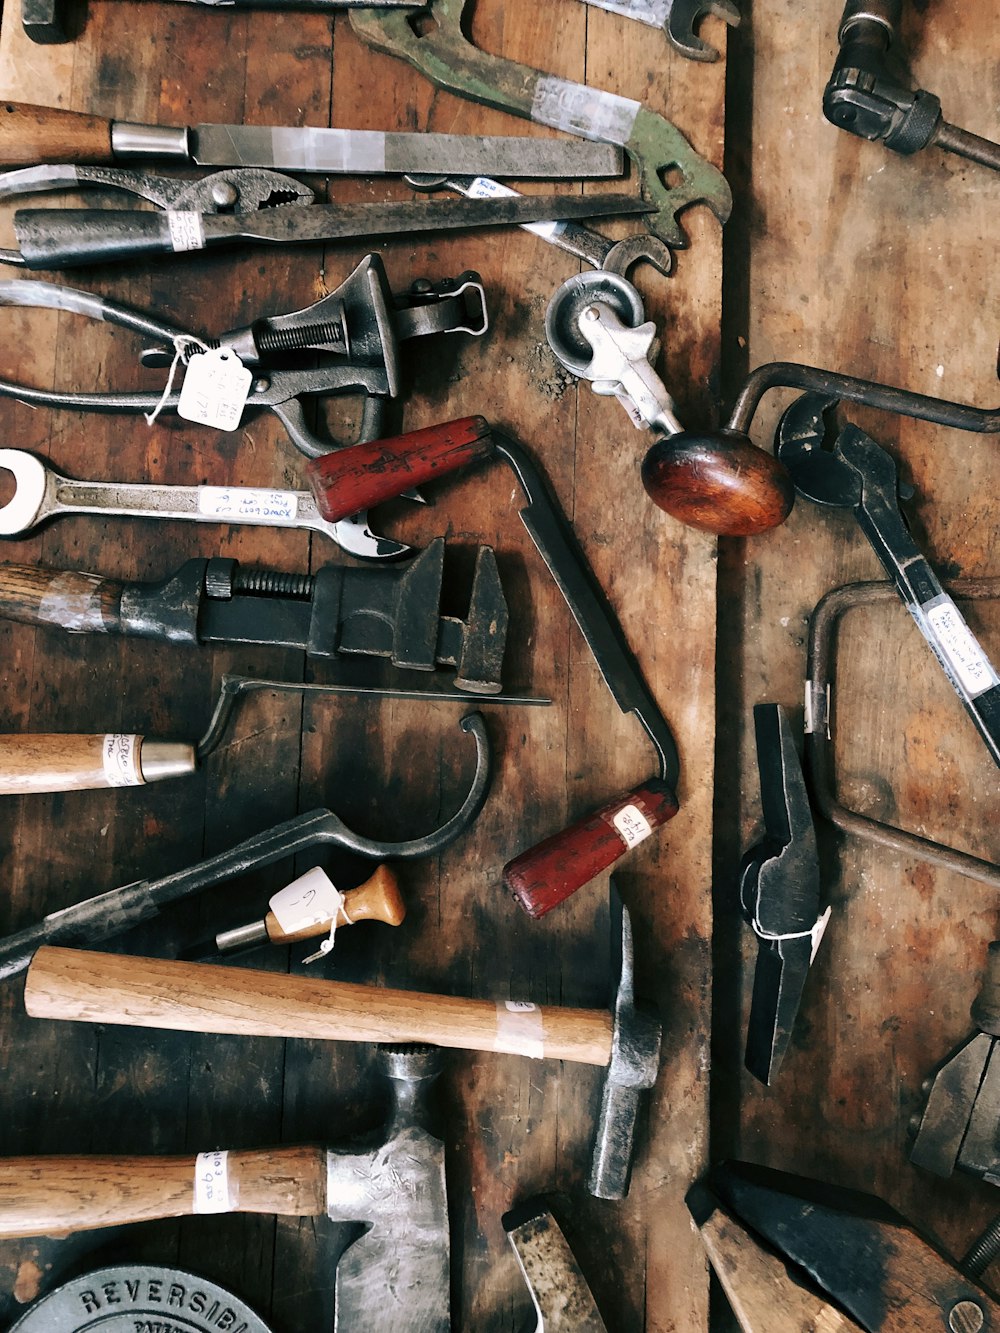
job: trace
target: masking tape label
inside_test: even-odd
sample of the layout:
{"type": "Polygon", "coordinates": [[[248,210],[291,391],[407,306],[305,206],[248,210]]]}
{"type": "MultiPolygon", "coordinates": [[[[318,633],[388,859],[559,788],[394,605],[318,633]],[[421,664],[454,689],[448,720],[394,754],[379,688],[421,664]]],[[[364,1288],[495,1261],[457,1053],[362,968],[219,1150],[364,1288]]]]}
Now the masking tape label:
{"type": "Polygon", "coordinates": [[[168,223],[171,245],[174,252],[201,250],[205,248],[205,237],[201,216],[197,211],[181,210],[167,210],[166,215],[168,223]]]}
{"type": "Polygon", "coordinates": [[[261,160],[259,166],[281,164],[282,170],[322,171],[357,174],[384,173],[386,169],[386,134],[380,131],[343,130],[309,127],[297,128],[273,127],[266,131],[270,140],[270,161],[261,160]]]}
{"type": "MultiPolygon", "coordinates": [[[[519,192],[490,178],[478,177],[473,180],[466,193],[470,198],[493,198],[515,196],[519,192]]],[[[549,239],[559,236],[566,228],[566,221],[543,221],[539,222],[523,224],[523,229],[534,233],[545,239],[549,239]]]]}
{"type": "Polygon", "coordinates": [[[497,1027],[493,1050],[521,1054],[533,1059],[544,1058],[545,1051],[543,1015],[541,1009],[531,1002],[506,1001],[496,1003],[497,1017],[497,1027]]]}
{"type": "Polygon", "coordinates": [[[144,781],[139,764],[141,737],[134,734],[105,734],[102,743],[102,758],[104,775],[109,787],[117,788],[144,785],[144,781]]]}
{"type": "Polygon", "coordinates": [[[954,602],[945,593],[924,606],[923,613],[930,631],[928,637],[950,671],[971,699],[1000,684],[1000,678],[975,638],[954,602]]]}
{"type": "Polygon", "coordinates": [[[633,848],[650,836],[653,830],[652,826],[646,818],[642,811],[634,804],[629,804],[614,814],[611,821],[628,849],[633,848]]]}
{"type": "Polygon", "coordinates": [[[593,6],[637,21],[660,27],[664,26],[669,18],[673,0],[586,0],[593,6]]]}
{"type": "Polygon", "coordinates": [[[105,582],[104,578],[82,572],[62,571],[52,578],[39,601],[36,615],[39,622],[54,623],[71,632],[108,632],[102,617],[100,591],[105,582]]]}
{"type": "Polygon", "coordinates": [[[641,104],[637,101],[595,89],[554,76],[541,76],[537,81],[529,118],[537,123],[570,132],[586,138],[624,145],[628,144],[641,104]]]}
{"type": "Polygon", "coordinates": [[[210,1214],[232,1212],[228,1175],[228,1152],[223,1150],[199,1153],[196,1159],[194,1186],[194,1213],[199,1214],[210,1214]]]}
{"type": "Polygon", "coordinates": [[[311,926],[332,921],[339,913],[344,899],[322,868],[315,867],[276,893],[270,900],[269,905],[283,934],[294,934],[311,926]]]}
{"type": "Polygon", "coordinates": [[[295,521],[298,509],[298,498],[296,492],[289,492],[247,488],[228,488],[204,486],[198,488],[198,510],[201,514],[232,522],[249,522],[265,525],[284,526],[295,521]]]}

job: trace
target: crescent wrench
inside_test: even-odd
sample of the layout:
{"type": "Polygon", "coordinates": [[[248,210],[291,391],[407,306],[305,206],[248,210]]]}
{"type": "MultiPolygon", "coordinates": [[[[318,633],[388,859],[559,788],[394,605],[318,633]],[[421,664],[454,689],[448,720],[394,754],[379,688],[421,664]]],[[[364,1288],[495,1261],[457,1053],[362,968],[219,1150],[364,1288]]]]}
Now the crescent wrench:
{"type": "Polygon", "coordinates": [[[47,519],[63,515],[83,513],[304,529],[327,536],[350,554],[364,558],[385,543],[389,554],[398,554],[399,543],[375,535],[354,517],[331,523],[322,517],[310,492],[294,492],[268,488],[185,486],[80,481],[60,475],[32,454],[24,450],[4,448],[0,450],[0,468],[14,474],[15,495],[0,510],[0,537],[13,538],[23,536],[47,519]]]}

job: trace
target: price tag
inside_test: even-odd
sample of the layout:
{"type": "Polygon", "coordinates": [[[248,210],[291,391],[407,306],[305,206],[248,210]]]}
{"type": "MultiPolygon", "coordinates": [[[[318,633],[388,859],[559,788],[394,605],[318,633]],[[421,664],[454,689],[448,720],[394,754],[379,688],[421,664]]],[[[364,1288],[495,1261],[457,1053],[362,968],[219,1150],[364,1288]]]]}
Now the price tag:
{"type": "Polygon", "coordinates": [[[269,905],[283,934],[295,934],[311,926],[330,922],[339,914],[344,898],[323,870],[317,866],[306,873],[274,895],[270,900],[269,905]]]}
{"type": "Polygon", "coordinates": [[[969,698],[975,698],[999,684],[997,673],[954,603],[946,594],[924,607],[932,645],[936,647],[969,698]]]}
{"type": "Polygon", "coordinates": [[[239,426],[254,377],[231,349],[219,348],[195,354],[188,363],[179,398],[177,412],[182,418],[223,431],[235,431],[239,426]]]}
{"type": "Polygon", "coordinates": [[[104,775],[110,788],[145,785],[139,764],[140,736],[132,734],[107,734],[103,736],[102,755],[104,775]]]}
{"type": "Polygon", "coordinates": [[[206,516],[236,522],[251,522],[258,525],[286,526],[295,522],[298,511],[298,495],[294,492],[249,488],[200,486],[198,490],[198,512],[206,516]]]}
{"type": "Polygon", "coordinates": [[[633,848],[652,834],[652,826],[638,807],[632,804],[625,806],[613,816],[612,823],[628,848],[633,848]]]}
{"type": "MultiPolygon", "coordinates": [[[[494,198],[515,196],[518,192],[490,178],[476,177],[466,191],[469,198],[494,198]]],[[[566,221],[548,221],[523,224],[523,229],[547,239],[560,235],[566,228],[566,221]]]]}
{"type": "Polygon", "coordinates": [[[194,1189],[194,1212],[198,1214],[222,1213],[231,1211],[231,1204],[228,1175],[228,1151],[220,1150],[198,1154],[196,1159],[194,1189]]]}

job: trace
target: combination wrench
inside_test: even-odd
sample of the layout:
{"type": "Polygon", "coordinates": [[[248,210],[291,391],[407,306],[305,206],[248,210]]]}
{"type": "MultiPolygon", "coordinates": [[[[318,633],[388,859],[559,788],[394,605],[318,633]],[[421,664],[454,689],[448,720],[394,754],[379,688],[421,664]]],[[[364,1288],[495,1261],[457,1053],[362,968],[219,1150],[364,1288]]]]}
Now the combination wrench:
{"type": "Polygon", "coordinates": [[[777,455],[790,471],[798,493],[820,505],[852,510],[900,596],[976,726],[994,761],[1000,767],[1000,677],[911,535],[899,505],[899,481],[895,462],[891,455],[858,427],[849,424],[838,432],[832,448],[824,448],[825,416],[836,400],[808,393],[787,409],[778,427],[777,455]]]}
{"type": "MultiPolygon", "coordinates": [[[[23,536],[48,519],[68,514],[94,514],[303,529],[317,532],[336,542],[351,555],[369,557],[373,545],[384,541],[356,521],[330,522],[322,517],[311,493],[261,487],[187,486],[81,481],[60,475],[30,452],[3,447],[0,451],[0,468],[14,475],[15,495],[0,510],[0,537],[13,538],[23,536]]],[[[399,543],[389,540],[390,547],[398,551],[399,543]]]]}

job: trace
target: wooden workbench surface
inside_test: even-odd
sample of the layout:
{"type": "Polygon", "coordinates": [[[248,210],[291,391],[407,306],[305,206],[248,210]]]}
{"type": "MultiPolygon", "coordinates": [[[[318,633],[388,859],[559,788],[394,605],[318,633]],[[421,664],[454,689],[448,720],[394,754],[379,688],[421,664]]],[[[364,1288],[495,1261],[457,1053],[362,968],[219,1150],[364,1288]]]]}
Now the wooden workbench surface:
{"type": "MultiPolygon", "coordinates": [[[[676,734],[682,758],[681,813],[622,864],[619,883],[637,924],[639,987],[664,1014],[663,1073],[641,1126],[631,1197],[619,1206],[589,1199],[584,1186],[600,1089],[599,1070],[498,1056],[449,1054],[438,1100],[449,1175],[455,1329],[492,1333],[523,1328],[530,1305],[499,1220],[513,1202],[546,1191],[613,1330],[659,1332],[707,1327],[708,1277],[682,1198],[707,1156],[715,627],[715,542],[669,521],[644,498],[636,468],[646,446],[618,405],[568,381],[546,347],[542,320],[551,293],[577,266],[533,236],[511,232],[380,246],[394,289],[476,268],[488,291],[492,330],[481,341],[458,336],[404,346],[407,428],[477,412],[505,423],[535,452],[566,509],[676,734]]],[[[653,773],[654,757],[638,725],[621,716],[517,516],[517,490],[507,470],[496,466],[430,489],[430,506],[387,505],[374,516],[383,529],[418,542],[446,533],[462,584],[476,542],[494,544],[512,609],[506,684],[552,696],[549,710],[485,709],[498,760],[493,794],[473,832],[436,860],[400,867],[409,915],[400,929],[365,924],[337,934],[331,976],[491,998],[603,1006],[609,995],[606,883],[594,884],[539,924],[527,920],[500,887],[499,868],[512,854],[653,773]]],[[[134,790],[6,799],[0,817],[0,931],[7,932],[101,890],[182,867],[297,812],[325,804],[359,832],[393,840],[426,832],[452,812],[466,790],[473,758],[455,706],[300,701],[287,695],[255,699],[198,777],[134,790]]],[[[0,1001],[0,1153],[177,1152],[315,1141],[333,1144],[378,1122],[384,1103],[368,1050],[309,1042],[192,1037],[26,1019],[19,982],[4,984],[0,1001]]],[[[189,5],[92,0],[73,44],[41,47],[23,38],[16,4],[7,6],[0,41],[2,94],[130,120],[184,124],[202,120],[527,133],[526,124],[438,93],[405,66],[363,50],[344,17],[208,12],[189,5]]],[[[303,679],[303,657],[279,650],[211,651],[63,635],[0,622],[0,730],[201,734],[225,669],[303,679]]],[[[148,1224],[74,1245],[8,1244],[0,1248],[0,1320],[65,1273],[113,1254],[186,1266],[229,1286],[283,1333],[330,1326],[335,1258],[353,1232],[314,1221],[233,1216],[148,1224]]],[[[477,0],[472,32],[483,47],[643,101],[674,117],[699,149],[721,165],[724,65],[697,66],[671,53],[660,33],[566,0],[540,5],[477,0]]],[[[3,403],[3,442],[34,450],[76,477],[298,487],[304,467],[276,420],[260,415],[229,436],[180,423],[45,411],[3,403]]],[[[68,280],[209,334],[307,304],[338,285],[366,250],[348,246],[226,255],[72,273],[68,280]]],[[[189,556],[220,554],[285,570],[312,570],[341,553],[303,534],[165,523],[65,519],[4,551],[5,558],[134,579],[163,578],[189,556]]],[[[686,217],[691,243],[669,281],[647,268],[637,273],[650,316],[666,329],[660,365],[686,417],[710,421],[718,396],[722,233],[706,209],[686,217]]],[[[136,367],[137,337],[66,314],[4,310],[2,377],[91,390],[163,383],[136,367]]],[[[346,856],[319,852],[200,896],[111,947],[168,956],[222,926],[260,914],[270,892],[319,861],[347,888],[371,868],[346,856]]],[[[407,197],[399,183],[343,179],[332,186],[337,200],[407,197]]],[[[357,429],[358,402],[325,403],[322,427],[345,438],[357,429]]],[[[300,971],[301,948],[254,954],[251,966],[300,971]]],[[[712,19],[705,35],[724,45],[725,28],[712,19]]]]}

